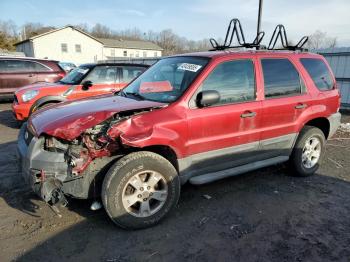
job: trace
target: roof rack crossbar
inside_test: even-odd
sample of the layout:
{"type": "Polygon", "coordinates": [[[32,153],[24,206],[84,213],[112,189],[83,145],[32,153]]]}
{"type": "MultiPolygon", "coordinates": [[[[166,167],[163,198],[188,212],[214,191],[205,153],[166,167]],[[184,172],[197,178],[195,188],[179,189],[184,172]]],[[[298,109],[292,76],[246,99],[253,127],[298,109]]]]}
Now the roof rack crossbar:
{"type": "Polygon", "coordinates": [[[306,36],[302,37],[299,42],[295,45],[289,45],[289,44],[285,27],[281,24],[278,24],[274,30],[267,49],[270,50],[289,50],[294,51],[298,50],[303,51],[308,50],[302,47],[307,43],[308,39],[308,37],[306,36]],[[277,42],[279,38],[282,45],[282,48],[275,48],[277,42]]]}
{"type": "Polygon", "coordinates": [[[263,38],[265,34],[264,32],[259,32],[259,33],[256,37],[252,43],[246,43],[244,32],[240,23],[239,19],[235,18],[230,21],[229,26],[228,26],[223,46],[221,45],[213,38],[210,39],[210,42],[213,48],[209,51],[223,50],[233,48],[239,48],[243,47],[248,48],[256,48],[258,49],[263,38]],[[237,46],[233,46],[232,44],[234,37],[235,35],[237,40],[238,45],[237,46]]]}

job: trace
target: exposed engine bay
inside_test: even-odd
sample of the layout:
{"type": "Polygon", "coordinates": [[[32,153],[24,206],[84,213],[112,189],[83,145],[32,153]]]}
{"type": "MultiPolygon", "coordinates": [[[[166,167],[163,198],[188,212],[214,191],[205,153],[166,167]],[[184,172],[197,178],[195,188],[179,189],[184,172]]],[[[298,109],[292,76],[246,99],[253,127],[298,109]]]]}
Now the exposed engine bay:
{"type": "Polygon", "coordinates": [[[51,205],[61,204],[66,205],[67,201],[64,195],[69,195],[79,198],[86,198],[99,195],[101,182],[106,171],[113,161],[130,152],[131,147],[122,143],[120,137],[121,132],[118,128],[118,125],[123,122],[129,120],[133,117],[154,110],[151,108],[119,112],[112,117],[86,130],[78,137],[70,141],[47,135],[39,138],[42,140],[42,151],[57,156],[57,159],[63,159],[64,162],[54,163],[53,166],[59,166],[59,168],[48,167],[46,171],[45,166],[34,168],[34,182],[37,188],[36,192],[41,196],[43,200],[51,205]]]}

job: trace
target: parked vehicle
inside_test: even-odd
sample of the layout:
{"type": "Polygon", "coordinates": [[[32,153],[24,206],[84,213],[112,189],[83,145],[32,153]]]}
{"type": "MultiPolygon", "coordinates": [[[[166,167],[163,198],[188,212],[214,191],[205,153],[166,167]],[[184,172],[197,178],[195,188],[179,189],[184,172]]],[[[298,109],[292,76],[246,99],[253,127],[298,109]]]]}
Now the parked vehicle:
{"type": "Polygon", "coordinates": [[[324,153],[325,141],[334,134],[340,122],[340,98],[334,77],[326,61],[322,56],[305,52],[252,51],[242,52],[217,51],[174,56],[162,59],[116,95],[63,103],[34,113],[20,131],[18,147],[25,179],[29,181],[34,189],[47,203],[54,204],[66,195],[84,199],[101,195],[106,212],[116,224],[126,228],[140,228],[156,224],[176,205],[180,194],[180,185],[188,181],[197,185],[206,183],[259,168],[288,161],[294,176],[306,176],[314,174],[318,168],[324,153]]]}
{"type": "Polygon", "coordinates": [[[72,71],[62,79],[55,83],[40,83],[26,86],[15,92],[14,100],[12,108],[15,118],[20,121],[26,120],[29,115],[40,108],[68,100],[72,100],[106,94],[111,94],[118,91],[127,85],[132,80],[148,68],[148,65],[138,64],[131,64],[109,63],[107,64],[88,64],[82,65],[72,71]]]}
{"type": "Polygon", "coordinates": [[[70,72],[77,67],[74,63],[68,62],[59,62],[60,67],[68,73],[70,72]]]}
{"type": "Polygon", "coordinates": [[[55,82],[61,79],[65,76],[66,72],[58,65],[58,61],[50,60],[38,59],[30,58],[8,57],[0,57],[0,98],[4,98],[13,97],[13,93],[19,88],[23,86],[40,82],[55,82]]]}

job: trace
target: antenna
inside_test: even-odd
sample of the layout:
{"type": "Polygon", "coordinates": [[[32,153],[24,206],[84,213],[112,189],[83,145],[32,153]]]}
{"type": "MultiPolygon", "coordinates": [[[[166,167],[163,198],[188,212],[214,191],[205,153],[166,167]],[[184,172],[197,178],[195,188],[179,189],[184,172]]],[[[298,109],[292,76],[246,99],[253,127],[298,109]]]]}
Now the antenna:
{"type": "MultiPolygon", "coordinates": [[[[257,36],[259,36],[261,27],[261,22],[262,12],[263,0],[259,0],[259,7],[258,14],[257,29],[257,36]]],[[[259,49],[259,47],[256,48],[259,49]]]]}

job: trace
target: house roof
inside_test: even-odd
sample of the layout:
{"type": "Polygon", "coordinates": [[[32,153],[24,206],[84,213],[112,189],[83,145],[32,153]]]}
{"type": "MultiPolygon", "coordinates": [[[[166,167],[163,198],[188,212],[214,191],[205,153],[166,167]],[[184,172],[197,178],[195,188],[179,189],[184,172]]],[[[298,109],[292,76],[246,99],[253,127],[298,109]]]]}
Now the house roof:
{"type": "Polygon", "coordinates": [[[72,28],[72,29],[77,31],[99,42],[103,44],[101,41],[87,33],[73,26],[69,25],[68,26],[62,27],[57,29],[51,30],[47,32],[34,36],[31,37],[21,41],[14,44],[15,46],[34,39],[39,38],[46,35],[62,30],[68,28],[72,28]]]}
{"type": "Polygon", "coordinates": [[[156,50],[163,50],[161,47],[154,43],[149,41],[135,40],[114,39],[99,38],[99,41],[103,43],[106,47],[124,48],[133,49],[137,49],[156,50]]]}
{"type": "Polygon", "coordinates": [[[64,27],[52,30],[49,31],[29,38],[14,44],[16,46],[25,42],[27,42],[37,38],[62,30],[67,28],[71,28],[101,43],[105,46],[109,47],[124,48],[136,49],[157,50],[163,50],[163,49],[154,43],[149,41],[134,40],[114,39],[96,38],[89,34],[79,29],[74,27],[74,26],[69,25],[64,27]]]}

